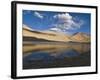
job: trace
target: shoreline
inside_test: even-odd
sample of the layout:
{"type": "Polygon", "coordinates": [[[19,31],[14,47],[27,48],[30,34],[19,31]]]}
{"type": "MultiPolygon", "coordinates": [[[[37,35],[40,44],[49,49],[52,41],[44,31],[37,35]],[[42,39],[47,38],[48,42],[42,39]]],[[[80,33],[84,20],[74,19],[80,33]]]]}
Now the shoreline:
{"type": "Polygon", "coordinates": [[[23,45],[27,45],[38,44],[51,44],[49,45],[54,44],[64,44],[62,45],[66,44],[64,45],[69,44],[92,44],[89,42],[52,42],[54,41],[49,42],[45,42],[33,41],[23,41],[23,45]]]}

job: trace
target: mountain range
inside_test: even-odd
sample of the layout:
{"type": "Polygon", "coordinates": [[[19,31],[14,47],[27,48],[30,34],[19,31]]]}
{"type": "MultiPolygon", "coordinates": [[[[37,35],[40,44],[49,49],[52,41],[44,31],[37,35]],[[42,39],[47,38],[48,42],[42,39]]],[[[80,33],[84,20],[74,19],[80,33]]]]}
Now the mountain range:
{"type": "Polygon", "coordinates": [[[90,42],[90,35],[86,33],[80,32],[75,33],[72,35],[65,34],[61,32],[51,31],[50,30],[46,31],[38,31],[31,28],[26,25],[23,24],[23,40],[26,41],[37,41],[42,42],[40,41],[44,42],[43,41],[47,42],[45,41],[50,42],[90,42]]]}

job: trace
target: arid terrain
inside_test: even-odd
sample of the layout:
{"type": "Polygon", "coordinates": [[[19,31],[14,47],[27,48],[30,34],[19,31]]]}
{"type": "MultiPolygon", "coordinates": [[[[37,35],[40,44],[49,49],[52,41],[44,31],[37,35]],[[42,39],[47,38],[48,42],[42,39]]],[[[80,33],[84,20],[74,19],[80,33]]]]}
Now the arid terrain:
{"type": "Polygon", "coordinates": [[[60,33],[52,31],[37,31],[32,29],[25,25],[23,25],[23,38],[24,42],[27,41],[37,41],[41,42],[45,41],[46,42],[47,41],[52,42],[50,41],[55,42],[55,41],[58,42],[79,42],[83,43],[81,42],[85,43],[89,43],[90,41],[90,35],[86,34],[87,33],[78,32],[72,35],[70,35],[62,33],[58,32],[60,33]]]}

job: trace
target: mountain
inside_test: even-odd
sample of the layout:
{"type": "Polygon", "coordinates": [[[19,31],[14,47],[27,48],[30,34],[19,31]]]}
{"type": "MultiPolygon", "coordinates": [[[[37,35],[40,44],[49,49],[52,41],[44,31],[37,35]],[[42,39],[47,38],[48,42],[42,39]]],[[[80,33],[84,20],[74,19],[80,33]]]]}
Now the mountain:
{"type": "Polygon", "coordinates": [[[44,42],[42,41],[46,42],[45,41],[49,42],[53,42],[51,41],[56,42],[54,41],[59,42],[90,42],[90,36],[85,33],[79,32],[72,35],[73,36],[65,34],[60,32],[50,31],[40,31],[34,30],[27,26],[28,25],[23,25],[23,40],[26,41],[37,41],[44,42]]]}
{"type": "Polygon", "coordinates": [[[71,38],[72,38],[73,41],[78,42],[90,42],[90,35],[85,33],[80,32],[76,32],[78,33],[73,34],[71,38]]]}
{"type": "Polygon", "coordinates": [[[61,33],[59,33],[51,31],[39,31],[33,30],[27,26],[25,25],[23,25],[23,36],[24,40],[31,38],[31,40],[35,39],[33,40],[38,41],[36,40],[40,41],[38,40],[42,41],[40,40],[44,41],[42,40],[47,41],[45,40],[50,41],[56,41],[65,42],[70,41],[70,37],[68,35],[61,33]]]}

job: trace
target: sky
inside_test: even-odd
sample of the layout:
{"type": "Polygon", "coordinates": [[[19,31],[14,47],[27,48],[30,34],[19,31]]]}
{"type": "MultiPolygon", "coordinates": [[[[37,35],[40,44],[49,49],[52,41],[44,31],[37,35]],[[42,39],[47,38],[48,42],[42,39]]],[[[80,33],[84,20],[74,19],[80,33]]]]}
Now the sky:
{"type": "Polygon", "coordinates": [[[24,24],[35,30],[42,31],[48,30],[53,31],[63,32],[65,33],[72,34],[77,32],[81,32],[90,34],[90,32],[91,28],[90,30],[91,24],[90,26],[91,22],[90,24],[91,20],[90,22],[91,18],[91,14],[87,13],[83,13],[67,12],[60,12],[44,11],[39,11],[27,10],[23,10],[23,14],[22,12],[23,18],[23,24],[24,24]]]}

